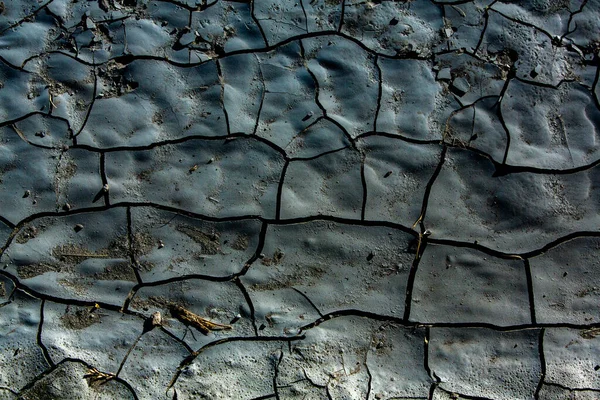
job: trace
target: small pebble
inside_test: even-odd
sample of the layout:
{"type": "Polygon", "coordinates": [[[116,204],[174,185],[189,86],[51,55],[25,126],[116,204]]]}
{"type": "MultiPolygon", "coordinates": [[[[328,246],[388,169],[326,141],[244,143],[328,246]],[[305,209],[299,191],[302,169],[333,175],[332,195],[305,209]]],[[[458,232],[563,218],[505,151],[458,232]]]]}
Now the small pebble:
{"type": "Polygon", "coordinates": [[[109,186],[108,184],[104,184],[102,189],[105,193],[109,191],[109,186]]]}
{"type": "Polygon", "coordinates": [[[156,327],[157,326],[161,326],[162,324],[162,317],[160,312],[158,311],[157,311],[152,314],[152,325],[156,327]]]}
{"type": "Polygon", "coordinates": [[[75,232],[77,232],[81,231],[84,227],[82,224],[76,224],[74,228],[75,232]]]}
{"type": "Polygon", "coordinates": [[[26,198],[30,196],[31,195],[31,191],[30,190],[26,190],[23,195],[23,198],[26,198]]]}

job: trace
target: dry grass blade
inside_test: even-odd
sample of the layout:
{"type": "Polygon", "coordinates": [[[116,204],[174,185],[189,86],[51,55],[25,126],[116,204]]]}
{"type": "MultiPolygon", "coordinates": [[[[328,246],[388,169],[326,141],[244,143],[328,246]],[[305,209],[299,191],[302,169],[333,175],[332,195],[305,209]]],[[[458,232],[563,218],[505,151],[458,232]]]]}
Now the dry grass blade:
{"type": "Polygon", "coordinates": [[[91,368],[88,370],[88,374],[84,375],[84,379],[87,379],[90,386],[94,385],[98,385],[98,386],[102,385],[115,378],[115,375],[110,373],[105,373],[100,371],[95,368],[91,368]]]}
{"type": "Polygon", "coordinates": [[[589,329],[588,329],[580,331],[580,336],[585,339],[593,339],[598,336],[600,336],[600,328],[591,328],[589,329]]]}

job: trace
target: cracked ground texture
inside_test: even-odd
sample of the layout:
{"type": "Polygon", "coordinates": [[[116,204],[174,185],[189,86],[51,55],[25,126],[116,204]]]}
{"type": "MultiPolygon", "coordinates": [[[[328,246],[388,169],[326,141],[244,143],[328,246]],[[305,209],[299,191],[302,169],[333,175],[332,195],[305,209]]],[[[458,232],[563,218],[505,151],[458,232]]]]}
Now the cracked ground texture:
{"type": "Polygon", "coordinates": [[[0,8],[0,399],[596,399],[600,398],[600,87],[600,1],[374,0],[3,0],[0,8]]]}

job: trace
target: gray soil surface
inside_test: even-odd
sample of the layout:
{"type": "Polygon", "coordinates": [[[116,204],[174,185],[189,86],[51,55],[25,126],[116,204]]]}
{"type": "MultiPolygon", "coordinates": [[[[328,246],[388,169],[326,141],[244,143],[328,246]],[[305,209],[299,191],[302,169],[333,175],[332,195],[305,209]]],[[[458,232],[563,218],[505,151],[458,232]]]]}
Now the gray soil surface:
{"type": "Polygon", "coordinates": [[[498,399],[599,399],[600,391],[600,1],[383,0],[4,0],[0,7],[0,399],[498,399]]]}

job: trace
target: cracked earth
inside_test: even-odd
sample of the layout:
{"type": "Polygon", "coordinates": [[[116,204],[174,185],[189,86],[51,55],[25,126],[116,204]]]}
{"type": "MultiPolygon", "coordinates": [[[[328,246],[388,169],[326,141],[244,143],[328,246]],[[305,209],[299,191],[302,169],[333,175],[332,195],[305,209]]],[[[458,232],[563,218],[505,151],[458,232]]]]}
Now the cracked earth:
{"type": "Polygon", "coordinates": [[[504,1],[200,0],[6,0],[0,3],[0,397],[4,399],[75,398],[84,399],[596,399],[600,397],[600,144],[600,1],[504,1]]]}

